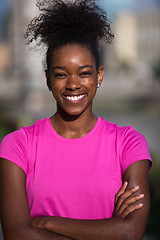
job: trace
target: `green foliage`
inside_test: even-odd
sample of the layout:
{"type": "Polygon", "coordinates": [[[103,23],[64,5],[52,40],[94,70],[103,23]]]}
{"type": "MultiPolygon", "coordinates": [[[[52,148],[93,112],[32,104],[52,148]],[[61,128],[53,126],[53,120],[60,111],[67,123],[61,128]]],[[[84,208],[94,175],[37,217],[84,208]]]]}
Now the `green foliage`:
{"type": "Polygon", "coordinates": [[[160,206],[159,208],[160,200],[160,160],[158,156],[152,156],[153,161],[153,165],[152,169],[150,173],[150,184],[151,202],[151,209],[148,223],[147,228],[147,232],[153,236],[158,237],[160,240],[160,230],[159,226],[160,212],[160,206]]]}
{"type": "Polygon", "coordinates": [[[7,120],[4,116],[4,114],[2,110],[0,108],[0,143],[2,139],[2,138],[9,133],[15,130],[16,128],[17,127],[13,124],[12,124],[9,122],[7,120]]]}
{"type": "Polygon", "coordinates": [[[157,58],[157,62],[156,60],[152,65],[152,69],[154,78],[159,81],[160,81],[160,57],[158,60],[157,58]]]}
{"type": "Polygon", "coordinates": [[[0,121],[0,140],[1,142],[2,138],[10,132],[10,130],[7,126],[6,127],[4,123],[0,121]]]}

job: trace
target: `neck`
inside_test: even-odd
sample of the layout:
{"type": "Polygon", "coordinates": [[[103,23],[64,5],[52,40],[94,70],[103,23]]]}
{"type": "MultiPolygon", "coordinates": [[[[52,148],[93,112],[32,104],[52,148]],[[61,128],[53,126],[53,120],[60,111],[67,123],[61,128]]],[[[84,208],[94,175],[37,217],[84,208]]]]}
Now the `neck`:
{"type": "Polygon", "coordinates": [[[79,138],[84,136],[92,130],[92,129],[95,125],[97,121],[97,117],[91,112],[87,114],[82,113],[81,115],[69,115],[66,113],[61,114],[58,110],[57,113],[51,117],[51,122],[54,129],[58,134],[66,138],[79,138]]]}

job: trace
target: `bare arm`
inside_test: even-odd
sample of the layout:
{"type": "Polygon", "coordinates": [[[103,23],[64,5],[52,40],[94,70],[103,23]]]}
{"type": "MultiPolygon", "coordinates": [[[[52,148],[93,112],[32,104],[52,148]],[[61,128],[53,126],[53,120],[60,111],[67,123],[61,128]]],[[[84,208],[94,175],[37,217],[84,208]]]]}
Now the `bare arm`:
{"type": "Polygon", "coordinates": [[[31,222],[28,205],[26,193],[26,176],[24,172],[20,168],[14,164],[4,159],[0,159],[0,213],[2,228],[4,235],[5,240],[45,240],[68,240],[72,238],[62,236],[62,235],[47,231],[48,230],[38,228],[33,226],[31,222]]]}
{"type": "MultiPolygon", "coordinates": [[[[119,240],[142,240],[144,234],[149,212],[150,206],[150,202],[148,182],[149,160],[142,160],[144,161],[139,161],[131,165],[125,172],[123,178],[123,182],[127,181],[129,183],[127,187],[128,189],[138,185],[139,187],[138,194],[144,194],[144,198],[140,199],[144,206],[139,209],[133,208],[132,204],[127,208],[125,210],[125,214],[128,210],[129,215],[125,217],[118,217],[115,212],[115,216],[109,219],[95,220],[79,220],[75,219],[59,218],[51,217],[40,219],[39,223],[39,227],[65,235],[74,238],[78,240],[119,240]],[[131,208],[136,210],[132,212],[131,208]]],[[[119,198],[118,203],[124,200],[122,194],[119,198]]],[[[130,199],[125,197],[125,201],[124,202],[130,199]]],[[[139,202],[137,200],[137,205],[139,202]]],[[[33,222],[35,225],[34,219],[33,222]]]]}

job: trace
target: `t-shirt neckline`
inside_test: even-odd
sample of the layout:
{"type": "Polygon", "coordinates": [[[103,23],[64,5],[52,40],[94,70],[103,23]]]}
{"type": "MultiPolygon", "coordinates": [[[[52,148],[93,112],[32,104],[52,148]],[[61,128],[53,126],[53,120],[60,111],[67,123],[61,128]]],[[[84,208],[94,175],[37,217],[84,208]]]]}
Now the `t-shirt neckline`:
{"type": "Polygon", "coordinates": [[[66,142],[71,141],[69,142],[74,141],[79,141],[92,137],[92,135],[96,132],[99,127],[101,119],[100,117],[97,117],[97,121],[95,125],[91,130],[91,131],[84,136],[83,136],[79,138],[69,139],[71,138],[66,138],[58,134],[53,127],[51,123],[51,122],[50,118],[47,118],[47,120],[50,130],[51,134],[52,134],[57,138],[58,138],[63,141],[68,141],[66,142]]]}

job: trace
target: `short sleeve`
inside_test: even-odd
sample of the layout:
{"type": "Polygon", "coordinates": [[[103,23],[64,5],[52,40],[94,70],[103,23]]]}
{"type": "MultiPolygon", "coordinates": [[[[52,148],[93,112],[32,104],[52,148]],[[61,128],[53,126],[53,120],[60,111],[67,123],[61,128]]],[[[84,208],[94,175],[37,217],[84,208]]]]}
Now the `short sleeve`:
{"type": "Polygon", "coordinates": [[[137,161],[141,160],[146,159],[150,161],[150,170],[152,165],[152,160],[150,155],[149,150],[148,144],[144,136],[133,128],[131,127],[127,127],[123,135],[122,146],[122,154],[121,159],[122,173],[132,164],[137,161]]]}
{"type": "Polygon", "coordinates": [[[27,152],[26,147],[27,147],[25,134],[23,130],[24,129],[21,129],[11,133],[4,137],[0,145],[0,158],[3,158],[10,161],[18,166],[27,174],[28,165],[27,156],[27,152]]]}

